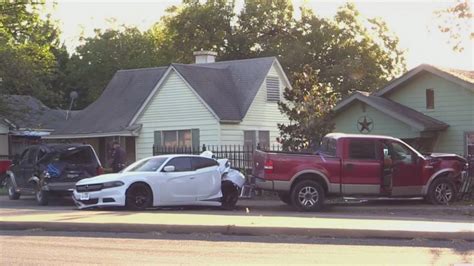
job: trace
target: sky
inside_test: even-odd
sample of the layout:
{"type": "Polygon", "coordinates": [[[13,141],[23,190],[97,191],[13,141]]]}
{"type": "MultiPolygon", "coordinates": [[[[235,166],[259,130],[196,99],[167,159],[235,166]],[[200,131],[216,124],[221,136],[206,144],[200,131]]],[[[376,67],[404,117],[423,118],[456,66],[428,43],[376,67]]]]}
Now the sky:
{"type": "MultiPolygon", "coordinates": [[[[380,17],[386,22],[390,30],[400,38],[400,48],[406,51],[407,68],[412,68],[422,64],[429,64],[446,67],[470,70],[474,70],[474,63],[472,41],[466,43],[464,52],[454,52],[448,42],[448,37],[437,29],[437,19],[433,12],[453,5],[456,1],[434,1],[422,0],[414,1],[402,0],[383,1],[366,0],[362,1],[353,1],[363,17],[369,18],[380,17]]],[[[94,35],[93,30],[97,28],[103,29],[123,24],[137,27],[142,30],[146,30],[163,16],[167,7],[180,4],[181,0],[87,0],[59,0],[54,8],[50,2],[48,10],[52,13],[52,17],[58,21],[62,31],[62,38],[71,53],[79,43],[79,37],[82,35],[86,37],[94,35]]],[[[313,9],[315,13],[323,17],[333,17],[339,7],[346,1],[294,0],[295,10],[303,4],[313,9]]],[[[236,9],[242,8],[243,0],[237,0],[236,9]]]]}

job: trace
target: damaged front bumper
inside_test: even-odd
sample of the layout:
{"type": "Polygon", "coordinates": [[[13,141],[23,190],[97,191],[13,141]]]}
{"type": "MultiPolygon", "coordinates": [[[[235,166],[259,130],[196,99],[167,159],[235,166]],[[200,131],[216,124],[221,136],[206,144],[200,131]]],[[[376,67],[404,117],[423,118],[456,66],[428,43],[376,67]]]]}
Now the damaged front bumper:
{"type": "Polygon", "coordinates": [[[121,188],[108,188],[99,191],[85,192],[78,192],[74,189],[72,198],[74,202],[79,209],[83,209],[101,207],[121,207],[125,206],[126,199],[125,198],[125,191],[121,188]]]}

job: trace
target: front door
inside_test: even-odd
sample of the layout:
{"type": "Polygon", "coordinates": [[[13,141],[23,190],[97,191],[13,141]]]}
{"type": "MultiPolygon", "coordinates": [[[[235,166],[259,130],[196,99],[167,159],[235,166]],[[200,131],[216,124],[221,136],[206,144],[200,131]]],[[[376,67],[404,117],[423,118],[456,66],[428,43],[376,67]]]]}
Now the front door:
{"type": "Polygon", "coordinates": [[[403,143],[396,141],[389,141],[384,144],[388,150],[388,154],[391,161],[392,175],[391,173],[392,178],[391,183],[392,185],[391,196],[417,196],[421,195],[422,185],[423,185],[417,164],[417,155],[403,143]]]}
{"type": "Polygon", "coordinates": [[[193,170],[190,157],[177,157],[170,160],[165,166],[175,166],[175,172],[163,172],[164,181],[159,188],[160,194],[160,203],[185,204],[191,204],[196,201],[197,187],[196,171],[193,170]]]}

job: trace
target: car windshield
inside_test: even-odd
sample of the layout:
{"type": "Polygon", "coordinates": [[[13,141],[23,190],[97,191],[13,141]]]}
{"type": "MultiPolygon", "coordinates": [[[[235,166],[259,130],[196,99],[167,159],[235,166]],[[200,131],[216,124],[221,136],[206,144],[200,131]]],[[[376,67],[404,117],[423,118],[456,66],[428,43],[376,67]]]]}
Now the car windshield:
{"type": "Polygon", "coordinates": [[[124,172],[154,172],[158,170],[168,158],[169,157],[154,157],[152,158],[145,159],[134,163],[122,171],[124,172]]]}

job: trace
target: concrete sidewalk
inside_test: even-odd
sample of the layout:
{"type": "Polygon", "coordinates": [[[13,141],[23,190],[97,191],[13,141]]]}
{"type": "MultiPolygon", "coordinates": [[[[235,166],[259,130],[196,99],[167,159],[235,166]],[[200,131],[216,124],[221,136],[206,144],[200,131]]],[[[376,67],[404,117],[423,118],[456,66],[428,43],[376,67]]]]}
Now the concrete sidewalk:
{"type": "Polygon", "coordinates": [[[297,213],[293,216],[286,212],[267,215],[256,215],[252,213],[223,211],[217,210],[192,211],[168,210],[152,210],[141,212],[106,210],[80,211],[76,210],[45,210],[2,208],[0,212],[0,230],[39,230],[72,231],[123,232],[158,232],[181,233],[214,233],[248,235],[301,235],[321,237],[374,238],[410,239],[414,238],[435,239],[460,239],[474,241],[474,222],[468,218],[461,222],[440,220],[428,221],[421,220],[383,216],[361,218],[355,215],[340,215],[336,216],[320,215],[305,216],[297,213]]]}

